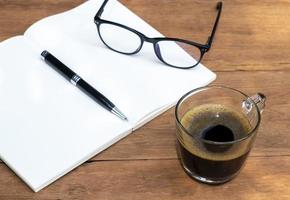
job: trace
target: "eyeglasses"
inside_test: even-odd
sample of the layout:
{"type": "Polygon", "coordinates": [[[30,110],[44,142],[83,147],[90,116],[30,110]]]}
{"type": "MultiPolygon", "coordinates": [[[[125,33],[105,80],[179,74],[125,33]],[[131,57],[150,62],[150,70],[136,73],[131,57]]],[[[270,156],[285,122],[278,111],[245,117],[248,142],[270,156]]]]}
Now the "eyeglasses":
{"type": "Polygon", "coordinates": [[[220,17],[222,9],[222,2],[218,2],[216,8],[218,12],[211,34],[208,39],[206,44],[202,44],[195,42],[182,39],[174,38],[161,37],[155,38],[150,38],[146,36],[142,33],[136,30],[125,25],[101,19],[101,16],[103,12],[105,7],[109,0],[105,0],[98,11],[94,19],[95,23],[97,26],[99,36],[103,43],[110,49],[116,52],[127,55],[131,55],[136,54],[142,49],[144,42],[148,42],[153,44],[154,51],[158,59],[168,66],[181,69],[189,69],[194,67],[198,65],[202,59],[205,53],[209,51],[211,47],[216,31],[220,17]],[[192,55],[190,56],[185,50],[189,51],[192,55]]]}

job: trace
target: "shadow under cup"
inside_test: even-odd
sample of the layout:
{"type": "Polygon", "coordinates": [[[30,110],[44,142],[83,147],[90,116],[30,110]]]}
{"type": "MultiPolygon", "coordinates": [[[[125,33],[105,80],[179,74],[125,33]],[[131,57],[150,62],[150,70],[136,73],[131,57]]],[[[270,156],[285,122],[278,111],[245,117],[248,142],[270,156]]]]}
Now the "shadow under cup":
{"type": "Polygon", "coordinates": [[[177,104],[175,113],[176,121],[177,152],[182,166],[186,173],[193,178],[199,181],[210,184],[220,184],[228,181],[235,177],[241,169],[253,145],[261,119],[261,113],[265,105],[265,96],[259,93],[250,97],[239,91],[231,88],[219,86],[213,86],[211,87],[205,87],[194,90],[184,95],[177,104]]]}

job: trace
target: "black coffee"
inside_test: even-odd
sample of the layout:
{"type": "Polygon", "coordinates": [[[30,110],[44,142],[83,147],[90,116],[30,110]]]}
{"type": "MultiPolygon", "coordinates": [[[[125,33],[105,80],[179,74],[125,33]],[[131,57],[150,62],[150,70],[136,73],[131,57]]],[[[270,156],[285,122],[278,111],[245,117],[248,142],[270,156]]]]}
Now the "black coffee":
{"type": "Polygon", "coordinates": [[[212,180],[221,181],[231,177],[237,173],[242,166],[248,154],[247,148],[236,148],[235,144],[226,144],[222,145],[212,144],[212,142],[230,142],[245,137],[251,129],[251,126],[247,118],[247,117],[231,108],[220,105],[213,104],[209,104],[194,108],[186,113],[181,120],[181,122],[191,135],[191,137],[182,136],[182,141],[178,140],[177,144],[182,162],[188,173],[212,180]],[[185,141],[187,140],[194,140],[192,141],[185,141]]]}
{"type": "Polygon", "coordinates": [[[236,158],[228,160],[212,160],[203,158],[193,154],[186,149],[178,142],[178,147],[180,150],[180,154],[183,164],[186,168],[188,173],[196,175],[212,180],[219,181],[226,180],[236,174],[242,166],[246,158],[247,158],[248,152],[236,158]]]}

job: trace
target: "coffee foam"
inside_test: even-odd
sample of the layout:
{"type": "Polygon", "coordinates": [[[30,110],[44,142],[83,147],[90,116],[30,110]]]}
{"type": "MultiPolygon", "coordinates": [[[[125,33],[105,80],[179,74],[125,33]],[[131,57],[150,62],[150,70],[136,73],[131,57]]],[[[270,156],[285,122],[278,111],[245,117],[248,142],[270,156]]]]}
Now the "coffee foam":
{"type": "Polygon", "coordinates": [[[190,152],[195,155],[202,158],[210,160],[220,161],[231,160],[240,157],[246,153],[250,150],[252,139],[245,140],[231,145],[225,145],[226,148],[225,151],[219,152],[214,152],[208,149],[205,145],[209,145],[211,147],[215,147],[218,145],[210,144],[206,144],[200,140],[201,136],[201,132],[210,125],[223,125],[229,128],[233,131],[236,140],[246,137],[252,129],[250,123],[245,115],[237,111],[233,108],[226,106],[218,104],[206,104],[194,108],[189,111],[182,117],[181,122],[182,124],[191,135],[191,136],[179,130],[177,134],[178,139],[182,146],[190,152]]]}

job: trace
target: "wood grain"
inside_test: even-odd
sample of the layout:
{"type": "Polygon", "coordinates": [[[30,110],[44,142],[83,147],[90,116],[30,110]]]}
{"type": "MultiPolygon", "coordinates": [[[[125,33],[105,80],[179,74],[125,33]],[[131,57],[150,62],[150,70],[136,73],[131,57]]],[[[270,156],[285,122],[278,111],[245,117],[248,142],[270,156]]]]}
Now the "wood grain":
{"type": "MultiPolygon", "coordinates": [[[[284,0],[273,1],[269,0],[265,1],[261,0],[254,1],[246,0],[225,0],[222,16],[212,50],[204,58],[203,63],[216,71],[253,70],[288,70],[290,65],[290,58],[289,54],[290,50],[290,26],[287,24],[290,17],[290,1],[284,0]]],[[[121,2],[127,6],[166,36],[183,38],[204,43],[209,35],[216,15],[215,8],[215,1],[193,0],[162,0],[158,1],[152,0],[121,0],[121,2]]],[[[82,0],[45,0],[40,2],[36,0],[23,1],[11,0],[0,0],[0,40],[4,40],[13,36],[21,34],[32,24],[43,17],[61,12],[80,4],[82,0]]]]}
{"type": "MultiPolygon", "coordinates": [[[[277,70],[279,69],[288,70],[290,65],[290,59],[289,55],[290,49],[290,26],[287,24],[290,17],[290,1],[273,1],[269,0],[265,1],[261,0],[252,1],[248,0],[225,0],[223,12],[212,51],[206,56],[202,63],[217,71],[252,70],[277,70]]],[[[123,2],[136,13],[142,17],[166,36],[177,37],[198,41],[202,43],[206,42],[216,16],[215,7],[215,1],[191,0],[175,1],[163,0],[157,1],[153,0],[143,1],[144,0],[130,1],[128,0],[123,2]],[[158,7],[158,12],[155,11],[158,7]]]]}
{"type": "MultiPolygon", "coordinates": [[[[175,138],[174,109],[170,110],[102,153],[89,161],[39,193],[35,194],[12,172],[4,164],[0,162],[0,200],[31,199],[126,199],[229,199],[237,200],[244,199],[290,199],[290,136],[289,132],[290,112],[290,28],[289,24],[290,16],[290,0],[258,0],[254,1],[246,0],[224,0],[224,9],[212,50],[205,56],[203,63],[218,74],[218,78],[215,84],[224,84],[241,90],[249,94],[264,92],[268,98],[266,110],[263,115],[263,120],[255,146],[245,167],[240,175],[233,181],[223,185],[214,187],[198,183],[188,178],[179,165],[175,151],[175,138]]],[[[209,34],[216,15],[215,8],[215,1],[193,0],[145,0],[120,0],[124,4],[168,37],[178,37],[201,42],[205,42],[209,34]]],[[[84,1],[78,0],[45,0],[41,1],[33,0],[22,1],[12,0],[0,0],[0,41],[22,34],[32,24],[41,18],[67,10],[76,6],[84,1]]]]}
{"type": "Polygon", "coordinates": [[[4,165],[0,165],[0,171],[1,175],[0,184],[0,199],[6,200],[11,199],[28,200],[32,199],[45,200],[53,200],[58,199],[67,200],[84,199],[88,200],[103,199],[111,199],[126,200],[131,199],[138,200],[151,199],[149,200],[160,199],[199,199],[214,200],[227,199],[236,200],[253,199],[257,200],[272,199],[286,200],[290,198],[290,176],[289,172],[290,164],[290,157],[278,157],[270,158],[264,157],[262,158],[250,158],[239,176],[232,181],[226,184],[218,186],[211,186],[195,182],[184,173],[177,160],[163,160],[129,161],[125,162],[119,161],[97,162],[88,163],[83,165],[52,185],[37,194],[33,194],[27,186],[26,186],[9,171],[4,165]]]}

